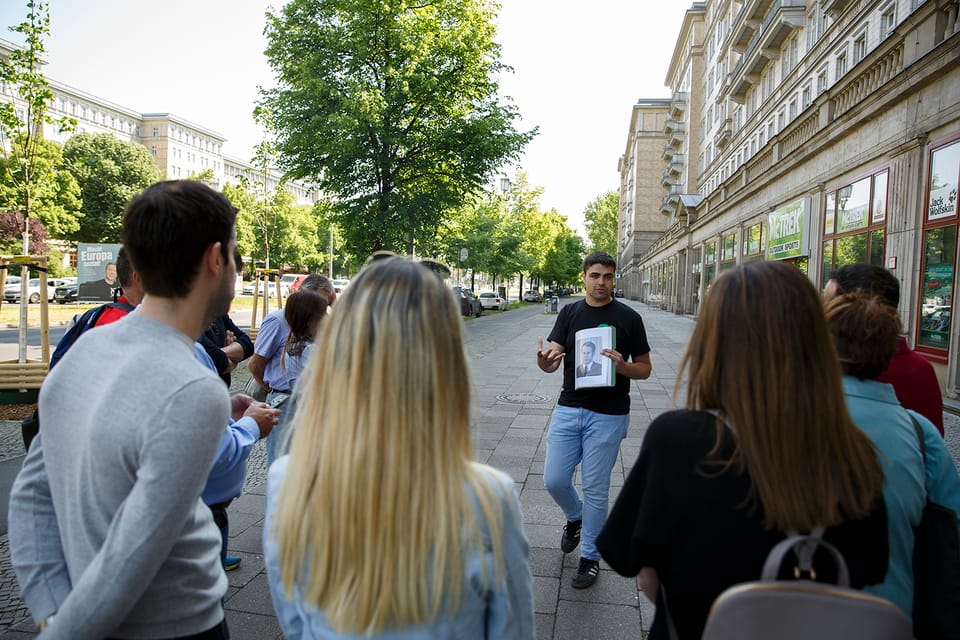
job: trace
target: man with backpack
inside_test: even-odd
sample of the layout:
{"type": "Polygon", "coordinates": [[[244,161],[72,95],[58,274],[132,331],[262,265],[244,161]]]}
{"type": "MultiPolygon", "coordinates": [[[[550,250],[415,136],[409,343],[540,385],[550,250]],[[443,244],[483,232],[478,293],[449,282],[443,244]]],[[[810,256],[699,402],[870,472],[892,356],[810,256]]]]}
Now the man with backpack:
{"type": "MultiPolygon", "coordinates": [[[[139,276],[132,267],[124,249],[121,248],[116,262],[117,278],[121,288],[121,293],[114,302],[107,303],[88,310],[75,319],[73,324],[61,338],[51,356],[50,369],[54,367],[67,352],[81,335],[90,329],[112,323],[122,318],[139,305],[144,295],[139,276]]],[[[21,422],[21,429],[25,452],[29,450],[30,444],[39,431],[40,426],[38,409],[21,422]]]]}

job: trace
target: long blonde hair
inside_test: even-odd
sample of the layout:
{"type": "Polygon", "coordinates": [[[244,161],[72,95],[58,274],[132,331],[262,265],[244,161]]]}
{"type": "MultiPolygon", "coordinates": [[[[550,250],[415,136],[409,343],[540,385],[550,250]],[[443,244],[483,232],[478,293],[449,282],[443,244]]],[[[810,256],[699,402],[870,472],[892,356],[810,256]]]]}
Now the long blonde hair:
{"type": "Polygon", "coordinates": [[[697,323],[679,370],[688,374],[687,408],[718,412],[717,442],[707,461],[717,463],[722,471],[747,472],[751,486],[750,500],[763,508],[765,526],[783,531],[808,531],[818,525],[831,526],[847,520],[865,517],[882,488],[883,474],[870,439],[854,424],[846,408],[841,379],[841,369],[818,294],[808,279],[792,266],[776,262],[752,262],[723,274],[713,285],[700,310],[697,323]],[[725,461],[716,459],[723,446],[724,422],[729,422],[736,434],[732,457],[725,461]]]}
{"type": "Polygon", "coordinates": [[[337,301],[337,310],[318,337],[302,389],[303,400],[295,416],[288,471],[278,501],[272,534],[278,539],[280,575],[288,595],[299,585],[305,600],[323,612],[336,632],[366,634],[394,627],[425,624],[437,618],[444,607],[454,609],[460,603],[464,556],[484,547],[474,496],[490,533],[495,568],[489,584],[503,574],[501,495],[510,488],[490,486],[490,475],[472,459],[468,368],[461,338],[461,319],[450,289],[429,269],[402,258],[389,258],[368,264],[337,301]]]}

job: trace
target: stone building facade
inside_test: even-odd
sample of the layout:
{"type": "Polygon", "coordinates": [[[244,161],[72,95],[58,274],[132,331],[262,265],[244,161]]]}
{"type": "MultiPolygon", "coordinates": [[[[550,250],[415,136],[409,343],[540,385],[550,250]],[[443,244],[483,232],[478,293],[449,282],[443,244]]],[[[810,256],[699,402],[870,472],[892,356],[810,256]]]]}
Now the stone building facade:
{"type": "MultiPolygon", "coordinates": [[[[677,313],[696,314],[700,298],[721,271],[750,260],[784,260],[796,265],[818,286],[823,286],[833,268],[858,261],[886,266],[901,282],[900,314],[910,343],[935,365],[948,398],[960,397],[960,331],[951,321],[954,304],[952,290],[957,268],[957,190],[960,178],[960,48],[957,0],[713,0],[692,5],[683,25],[703,19],[702,46],[704,76],[690,87],[690,103],[702,105],[700,117],[689,128],[699,147],[691,194],[680,214],[664,210],[667,228],[638,260],[643,279],[651,281],[649,294],[677,313]]],[[[667,79],[675,93],[681,89],[679,73],[667,79]]],[[[675,51],[673,65],[680,66],[684,46],[675,51]]]]}

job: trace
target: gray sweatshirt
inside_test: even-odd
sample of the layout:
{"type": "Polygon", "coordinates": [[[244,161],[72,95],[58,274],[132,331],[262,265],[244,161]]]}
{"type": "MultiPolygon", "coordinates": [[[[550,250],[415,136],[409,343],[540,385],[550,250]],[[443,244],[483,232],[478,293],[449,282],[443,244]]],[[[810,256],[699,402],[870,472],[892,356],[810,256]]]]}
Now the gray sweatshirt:
{"type": "Polygon", "coordinates": [[[231,409],[224,383],[195,359],[192,339],[171,327],[133,313],[117,322],[83,334],[45,381],[38,398],[43,433],[35,439],[11,493],[8,522],[11,555],[24,600],[36,620],[57,614],[40,638],[100,639],[108,635],[129,638],[175,637],[199,633],[218,624],[223,618],[221,600],[228,584],[220,564],[220,534],[200,497],[231,409]]]}

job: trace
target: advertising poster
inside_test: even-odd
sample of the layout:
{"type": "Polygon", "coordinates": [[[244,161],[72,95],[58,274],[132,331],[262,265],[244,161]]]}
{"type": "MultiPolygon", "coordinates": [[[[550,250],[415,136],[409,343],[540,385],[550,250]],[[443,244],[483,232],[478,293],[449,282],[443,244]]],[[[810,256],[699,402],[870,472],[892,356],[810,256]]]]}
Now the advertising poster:
{"type": "Polygon", "coordinates": [[[809,210],[809,198],[802,198],[770,213],[768,219],[769,239],[767,245],[767,260],[773,260],[788,259],[807,255],[807,238],[808,230],[807,217],[809,210]]]}
{"type": "Polygon", "coordinates": [[[118,287],[116,261],[121,245],[117,244],[103,244],[81,243],[78,246],[77,260],[78,292],[78,301],[83,302],[108,302],[114,300],[114,290],[118,287]]]}

